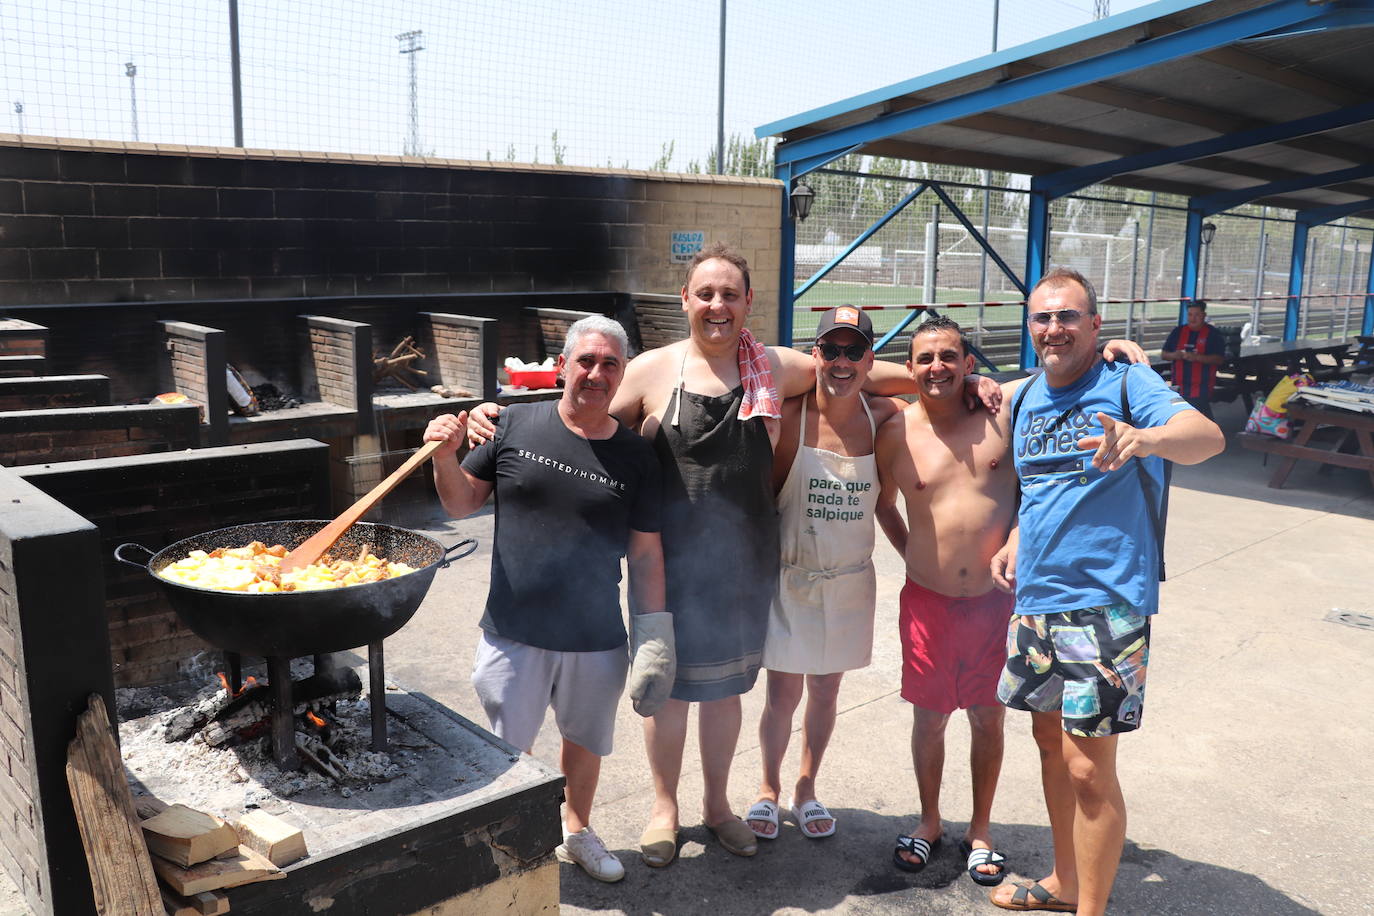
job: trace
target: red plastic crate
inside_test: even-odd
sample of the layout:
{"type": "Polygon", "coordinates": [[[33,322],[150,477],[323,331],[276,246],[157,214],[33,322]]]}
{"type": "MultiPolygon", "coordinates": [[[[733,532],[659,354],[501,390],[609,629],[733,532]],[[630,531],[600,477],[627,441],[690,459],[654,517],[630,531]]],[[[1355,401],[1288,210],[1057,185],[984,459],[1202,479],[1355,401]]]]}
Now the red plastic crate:
{"type": "Polygon", "coordinates": [[[542,370],[516,371],[505,369],[512,387],[523,387],[532,389],[543,388],[553,388],[557,386],[557,370],[542,370]]]}

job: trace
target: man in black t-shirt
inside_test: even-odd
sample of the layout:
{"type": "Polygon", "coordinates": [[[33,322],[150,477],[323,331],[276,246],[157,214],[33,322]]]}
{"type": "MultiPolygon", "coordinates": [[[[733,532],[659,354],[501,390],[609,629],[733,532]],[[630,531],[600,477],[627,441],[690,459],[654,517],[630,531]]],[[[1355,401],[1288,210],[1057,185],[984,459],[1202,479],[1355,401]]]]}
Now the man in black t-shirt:
{"type": "Polygon", "coordinates": [[[466,414],[438,416],[427,428],[424,438],[447,443],[434,456],[436,488],[445,509],[456,518],[472,513],[495,490],[496,512],[490,587],[472,679],[496,734],[528,752],[551,704],[562,738],[561,763],[565,778],[564,842],[555,853],[601,881],[620,881],[625,871],[588,825],[602,757],[611,752],[616,709],[630,667],[619,599],[621,560],[627,558],[635,657],[630,679],[636,710],[647,717],[667,698],[674,679],[672,616],[665,611],[663,559],[659,531],[660,469],[650,444],[607,412],[623,373],[628,343],[622,327],[608,318],[593,315],[572,325],[557,366],[566,379],[561,400],[509,407],[494,438],[471,452],[459,467],[455,453],[465,437],[466,414]]]}

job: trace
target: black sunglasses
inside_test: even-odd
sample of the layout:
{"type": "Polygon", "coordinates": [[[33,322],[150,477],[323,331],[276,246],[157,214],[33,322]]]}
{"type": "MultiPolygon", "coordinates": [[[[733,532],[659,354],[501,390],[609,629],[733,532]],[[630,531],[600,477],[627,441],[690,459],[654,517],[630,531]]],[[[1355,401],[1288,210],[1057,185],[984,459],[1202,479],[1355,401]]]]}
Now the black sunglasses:
{"type": "Polygon", "coordinates": [[[816,344],[823,359],[828,362],[837,359],[842,352],[850,362],[859,362],[868,350],[867,344],[860,343],[843,346],[828,342],[816,344]]]}

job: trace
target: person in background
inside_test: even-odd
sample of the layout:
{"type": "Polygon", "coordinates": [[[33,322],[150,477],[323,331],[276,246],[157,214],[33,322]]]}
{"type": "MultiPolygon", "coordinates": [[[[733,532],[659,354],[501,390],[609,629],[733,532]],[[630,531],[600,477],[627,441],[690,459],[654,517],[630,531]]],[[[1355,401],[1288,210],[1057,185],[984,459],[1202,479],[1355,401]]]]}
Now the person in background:
{"type": "Polygon", "coordinates": [[[1214,418],[1210,406],[1218,368],[1226,362],[1224,335],[1220,330],[1206,321],[1207,302],[1200,299],[1188,304],[1186,323],[1173,329],[1165,341],[1161,353],[1163,359],[1172,361],[1171,380],[1173,385],[1188,402],[1208,419],[1214,418]]]}

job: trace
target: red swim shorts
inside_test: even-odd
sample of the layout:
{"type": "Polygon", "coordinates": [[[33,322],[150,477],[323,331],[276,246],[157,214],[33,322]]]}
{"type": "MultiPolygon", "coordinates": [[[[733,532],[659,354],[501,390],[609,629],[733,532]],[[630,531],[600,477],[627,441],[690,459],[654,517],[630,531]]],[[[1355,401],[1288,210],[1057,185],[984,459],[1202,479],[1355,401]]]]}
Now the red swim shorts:
{"type": "Polygon", "coordinates": [[[942,714],[975,706],[997,706],[997,684],[1006,658],[1006,634],[1015,596],[994,589],[983,595],[969,598],[956,598],[933,592],[908,579],[900,595],[899,632],[903,649],[902,698],[918,707],[942,714]]]}

